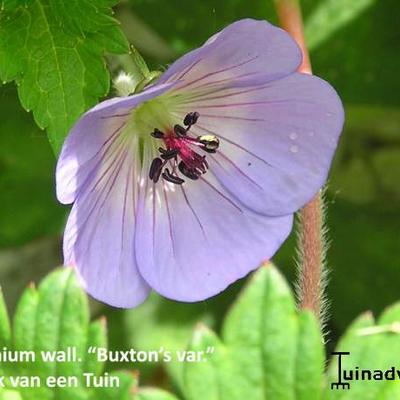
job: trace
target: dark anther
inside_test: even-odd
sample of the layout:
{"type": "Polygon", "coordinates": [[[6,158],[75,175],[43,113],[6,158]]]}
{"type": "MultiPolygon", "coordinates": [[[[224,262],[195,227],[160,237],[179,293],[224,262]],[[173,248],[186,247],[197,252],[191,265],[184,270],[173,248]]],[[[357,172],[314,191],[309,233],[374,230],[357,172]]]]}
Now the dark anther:
{"type": "Polygon", "coordinates": [[[179,137],[183,137],[186,136],[187,132],[187,130],[183,127],[177,124],[174,126],[174,130],[175,134],[179,137]]]}
{"type": "Polygon", "coordinates": [[[196,138],[188,134],[191,128],[196,123],[201,115],[197,112],[191,112],[185,115],[183,122],[183,126],[179,124],[174,125],[172,133],[170,129],[165,133],[156,128],[151,134],[152,137],[163,140],[164,147],[158,147],[159,155],[152,162],[150,167],[149,176],[153,182],[157,182],[161,176],[165,180],[171,183],[180,185],[186,181],[180,177],[180,174],[192,180],[198,180],[202,175],[206,173],[209,167],[205,156],[198,153],[194,150],[194,146],[197,146],[207,153],[215,153],[219,147],[220,143],[218,137],[212,134],[201,135],[196,138]],[[170,169],[166,168],[167,164],[171,165],[170,169]]]}
{"type": "Polygon", "coordinates": [[[203,150],[209,153],[215,153],[219,146],[219,140],[216,136],[212,135],[203,135],[198,137],[197,136],[197,141],[203,145],[203,150]]]}
{"type": "Polygon", "coordinates": [[[175,158],[178,154],[178,150],[176,149],[172,149],[166,150],[160,147],[159,150],[161,154],[161,158],[164,160],[169,160],[175,158]]]}
{"type": "Polygon", "coordinates": [[[172,183],[180,185],[180,184],[184,183],[184,180],[175,175],[171,174],[168,168],[167,169],[166,168],[162,174],[162,177],[167,181],[172,183]]]}
{"type": "Polygon", "coordinates": [[[151,167],[150,165],[149,178],[155,183],[158,181],[162,170],[163,162],[160,158],[155,158],[152,162],[151,167]]]}
{"type": "Polygon", "coordinates": [[[160,131],[160,130],[156,128],[151,134],[152,137],[160,139],[164,137],[164,133],[160,131]]]}
{"type": "Polygon", "coordinates": [[[193,180],[197,180],[199,178],[200,174],[197,170],[189,168],[183,161],[181,161],[178,166],[179,169],[182,174],[189,178],[193,180]]]}
{"type": "Polygon", "coordinates": [[[199,117],[199,113],[197,112],[189,112],[185,117],[183,122],[185,126],[190,126],[196,124],[197,121],[199,117]]]}

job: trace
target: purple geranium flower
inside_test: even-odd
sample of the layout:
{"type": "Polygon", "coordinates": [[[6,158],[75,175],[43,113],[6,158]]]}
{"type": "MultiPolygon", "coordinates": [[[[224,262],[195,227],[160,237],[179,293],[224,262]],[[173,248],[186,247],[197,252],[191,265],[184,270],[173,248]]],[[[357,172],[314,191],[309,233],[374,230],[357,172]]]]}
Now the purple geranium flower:
{"type": "Polygon", "coordinates": [[[320,78],[295,72],[301,61],[301,52],[292,38],[284,31],[265,22],[246,19],[232,24],[211,38],[201,47],[187,54],[171,65],[158,81],[139,94],[104,101],[86,113],[76,124],[65,141],[57,168],[57,197],[63,203],[74,203],[66,228],[64,239],[65,264],[75,266],[82,284],[93,297],[114,306],[132,307],[142,302],[152,289],[169,298],[184,301],[197,301],[215,295],[259,265],[263,259],[271,258],[291,231],[293,213],[311,199],[324,184],[343,123],[343,105],[332,87],[320,78]]]}

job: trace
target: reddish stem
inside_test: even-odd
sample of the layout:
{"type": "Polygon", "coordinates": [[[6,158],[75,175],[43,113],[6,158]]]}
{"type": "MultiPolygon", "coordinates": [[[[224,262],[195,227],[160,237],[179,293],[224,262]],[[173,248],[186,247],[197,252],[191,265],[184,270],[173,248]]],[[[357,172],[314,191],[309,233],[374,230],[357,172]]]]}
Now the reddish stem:
{"type": "MultiPolygon", "coordinates": [[[[323,276],[324,247],[323,242],[323,203],[319,193],[300,211],[299,237],[300,255],[301,253],[300,268],[299,297],[301,309],[310,309],[319,319],[321,312],[321,303],[323,288],[322,280],[323,276]]],[[[296,41],[302,50],[303,58],[302,63],[299,68],[299,72],[311,74],[312,70],[308,51],[305,42],[302,16],[300,6],[298,0],[276,0],[276,9],[282,26],[296,41]]]]}

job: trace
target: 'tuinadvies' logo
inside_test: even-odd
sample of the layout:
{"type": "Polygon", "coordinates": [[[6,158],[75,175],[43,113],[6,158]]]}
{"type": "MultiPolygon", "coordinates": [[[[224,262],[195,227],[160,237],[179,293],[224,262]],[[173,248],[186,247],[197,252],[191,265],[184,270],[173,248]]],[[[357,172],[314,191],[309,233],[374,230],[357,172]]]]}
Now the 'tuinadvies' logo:
{"type": "Polygon", "coordinates": [[[337,382],[331,383],[331,389],[350,389],[350,381],[369,381],[373,380],[377,381],[390,380],[400,380],[400,370],[393,366],[390,368],[385,370],[375,369],[361,369],[357,366],[352,369],[344,369],[342,366],[342,361],[343,357],[350,355],[350,352],[332,352],[331,354],[338,357],[338,370],[337,375],[338,379],[337,382]]]}

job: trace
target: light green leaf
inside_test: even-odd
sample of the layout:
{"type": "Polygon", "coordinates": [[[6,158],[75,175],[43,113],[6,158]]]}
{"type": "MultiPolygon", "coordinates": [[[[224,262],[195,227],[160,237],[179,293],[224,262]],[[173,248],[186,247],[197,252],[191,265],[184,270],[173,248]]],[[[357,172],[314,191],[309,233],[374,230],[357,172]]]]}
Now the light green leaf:
{"type": "Polygon", "coordinates": [[[8,315],[7,308],[5,303],[2,289],[0,288],[0,348],[7,347],[10,345],[11,332],[10,323],[8,315]]]}
{"type": "Polygon", "coordinates": [[[205,350],[214,346],[215,352],[207,356],[208,362],[192,363],[184,363],[184,392],[188,400],[210,399],[214,400],[269,399],[285,400],[306,399],[320,399],[321,394],[324,360],[322,341],[319,325],[311,313],[305,312],[298,313],[295,306],[292,292],[278,271],[272,266],[264,267],[259,269],[254,275],[227,316],[222,328],[222,342],[210,330],[203,328],[197,329],[189,349],[195,351],[205,350]]]}
{"type": "MultiPolygon", "coordinates": [[[[36,318],[37,308],[39,300],[39,295],[32,283],[24,292],[17,306],[13,321],[13,335],[14,349],[17,351],[35,351],[36,322],[36,318]]],[[[36,363],[21,362],[14,365],[19,375],[29,376],[31,374],[36,375],[36,363]]],[[[29,400],[29,392],[27,389],[27,397],[29,400]]]]}
{"type": "MultiPolygon", "coordinates": [[[[200,321],[209,324],[213,324],[213,317],[208,313],[209,308],[204,303],[192,304],[180,303],[165,299],[153,292],[145,303],[137,308],[128,311],[123,314],[123,321],[118,324],[125,324],[126,337],[115,339],[119,342],[122,340],[127,340],[127,346],[145,351],[157,350],[162,347],[169,351],[183,350],[188,346],[194,326],[200,321]]],[[[174,360],[165,365],[173,379],[179,385],[181,380],[183,364],[174,360]]],[[[145,369],[150,370],[156,366],[153,362],[146,365],[140,364],[141,373],[146,373],[145,369]]],[[[110,312],[109,318],[113,317],[110,312]]]]}
{"type": "Polygon", "coordinates": [[[178,398],[171,394],[163,390],[154,388],[140,388],[136,396],[135,395],[135,400],[178,400],[178,398]]]}
{"type": "Polygon", "coordinates": [[[186,362],[184,370],[185,399],[190,400],[195,400],[208,399],[210,400],[231,399],[237,398],[233,395],[238,391],[231,384],[233,376],[231,366],[229,365],[230,361],[226,354],[226,350],[216,335],[210,330],[204,326],[198,326],[195,331],[192,342],[188,349],[189,352],[206,352],[206,348],[213,348],[213,353],[208,355],[204,361],[198,362],[186,362]]]}
{"type": "Polygon", "coordinates": [[[85,372],[100,373],[103,367],[102,363],[96,363],[92,356],[87,356],[87,350],[89,346],[102,346],[106,344],[104,320],[96,321],[89,326],[89,310],[86,296],[78,284],[73,269],[69,268],[60,268],[48,275],[42,282],[37,290],[32,284],[24,293],[18,305],[14,320],[13,330],[14,346],[16,350],[24,351],[33,350],[36,355],[36,362],[17,363],[19,375],[40,376],[43,383],[40,387],[20,388],[23,399],[59,400],[70,399],[88,399],[90,392],[84,387],[82,374],[85,372]],[[50,388],[44,384],[49,376],[60,377],[76,376],[78,380],[78,386],[50,388]],[[42,354],[52,352],[61,356],[61,352],[73,355],[76,351],[76,359],[43,360],[42,354]]]}
{"type": "Polygon", "coordinates": [[[33,0],[25,7],[18,7],[11,11],[3,10],[0,14],[0,78],[4,81],[16,80],[21,103],[28,110],[32,110],[37,124],[42,128],[46,128],[54,150],[58,152],[70,127],[82,113],[108,93],[109,87],[109,75],[103,59],[104,51],[123,53],[128,51],[128,45],[117,24],[109,15],[110,10],[105,14],[99,12],[105,10],[106,1],[94,2],[85,1],[83,10],[78,6],[78,2],[64,2],[45,0],[33,0]],[[64,26],[80,33],[74,35],[64,26]]]}
{"type": "MultiPolygon", "coordinates": [[[[10,323],[9,319],[6,305],[4,300],[3,293],[0,286],[0,349],[7,348],[11,347],[10,346],[11,332],[10,323]]],[[[0,376],[5,373],[6,365],[0,362],[0,376]]]]}
{"type": "Polygon", "coordinates": [[[20,393],[14,390],[0,390],[0,400],[22,400],[20,393]]]}
{"type": "MultiPolygon", "coordinates": [[[[398,355],[400,351],[400,335],[398,329],[400,322],[400,304],[395,304],[383,313],[376,323],[370,313],[365,314],[356,320],[346,332],[344,336],[340,341],[337,347],[337,351],[347,351],[351,354],[342,357],[342,368],[346,370],[353,370],[357,367],[361,370],[365,369],[385,371],[393,367],[398,366],[398,355]]],[[[330,390],[330,382],[337,382],[337,360],[335,359],[329,366],[327,377],[327,385],[324,398],[331,400],[353,400],[358,399],[369,400],[394,399],[399,397],[400,393],[400,386],[393,382],[384,380],[380,381],[370,380],[354,380],[350,382],[350,390],[330,390]]]]}
{"type": "MultiPolygon", "coordinates": [[[[105,318],[101,318],[95,321],[90,324],[88,333],[87,342],[87,346],[90,347],[90,346],[99,348],[100,347],[107,348],[107,326],[105,318]]],[[[96,354],[90,353],[86,353],[84,364],[83,371],[94,373],[95,375],[99,375],[102,373],[104,365],[98,362],[96,354]]]]}
{"type": "Polygon", "coordinates": [[[137,380],[133,373],[120,371],[110,374],[110,377],[117,377],[119,380],[119,387],[102,387],[98,388],[94,391],[92,399],[95,400],[129,400],[133,399],[133,394],[135,393],[136,389],[137,380]]]}
{"type": "MultiPolygon", "coordinates": [[[[36,328],[35,351],[64,351],[75,346],[78,359],[66,362],[45,362],[39,359],[36,363],[41,376],[81,376],[82,370],[82,361],[86,357],[87,335],[89,317],[87,299],[76,280],[73,269],[65,268],[54,271],[39,285],[39,301],[36,313],[36,328]]],[[[82,389],[72,387],[47,390],[42,399],[55,397],[54,391],[60,399],[67,399],[76,395],[82,389]]]]}
{"type": "Polygon", "coordinates": [[[229,348],[235,349],[232,353],[235,365],[240,366],[241,373],[237,378],[238,385],[243,387],[244,393],[253,399],[262,399],[266,398],[287,399],[294,398],[296,348],[298,325],[293,297],[287,284],[275,268],[271,267],[262,267],[254,276],[247,289],[243,292],[236,305],[229,314],[223,327],[223,335],[224,341],[229,348]]]}
{"type": "Polygon", "coordinates": [[[316,7],[305,23],[305,31],[306,41],[309,48],[311,50],[319,46],[325,40],[334,34],[338,30],[359,16],[362,12],[373,4],[376,0],[354,0],[350,1],[346,0],[324,0],[316,7]]]}
{"type": "Polygon", "coordinates": [[[296,400],[320,400],[322,393],[322,386],[324,374],[324,370],[325,358],[323,342],[320,331],[320,327],[313,314],[309,311],[302,311],[299,316],[299,326],[297,350],[296,363],[296,375],[295,382],[296,400]]]}

